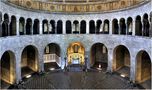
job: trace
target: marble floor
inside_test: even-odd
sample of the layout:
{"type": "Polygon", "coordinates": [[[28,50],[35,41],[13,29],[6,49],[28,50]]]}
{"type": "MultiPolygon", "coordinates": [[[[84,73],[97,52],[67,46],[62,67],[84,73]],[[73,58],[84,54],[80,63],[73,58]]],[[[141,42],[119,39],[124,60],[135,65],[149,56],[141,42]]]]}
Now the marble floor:
{"type": "Polygon", "coordinates": [[[100,72],[95,70],[88,70],[88,72],[79,71],[79,72],[66,72],[62,70],[54,70],[56,71],[52,71],[41,74],[36,74],[34,75],[30,78],[26,80],[20,84],[14,87],[13,86],[9,88],[31,89],[135,89],[144,88],[141,86],[137,86],[131,83],[127,80],[114,73],[109,73],[101,71],[100,72]]]}

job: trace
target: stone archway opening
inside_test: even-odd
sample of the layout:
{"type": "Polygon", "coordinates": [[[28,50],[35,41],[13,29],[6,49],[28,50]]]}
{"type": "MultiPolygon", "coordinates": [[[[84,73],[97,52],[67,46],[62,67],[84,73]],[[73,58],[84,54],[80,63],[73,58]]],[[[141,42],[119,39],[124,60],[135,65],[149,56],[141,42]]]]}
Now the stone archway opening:
{"type": "Polygon", "coordinates": [[[130,75],[130,53],[128,49],[124,46],[122,45],[117,46],[114,50],[113,55],[113,70],[119,74],[120,74],[121,77],[128,77],[129,79],[130,75]]]}
{"type": "Polygon", "coordinates": [[[67,49],[67,53],[68,65],[74,64],[78,64],[83,65],[85,64],[84,56],[85,58],[85,49],[82,44],[78,42],[73,42],[75,43],[71,43],[67,49]]]}
{"type": "Polygon", "coordinates": [[[99,69],[106,71],[107,70],[108,58],[108,52],[107,48],[104,44],[100,43],[97,43],[93,45],[91,49],[91,64],[92,68],[99,69]]]}
{"type": "Polygon", "coordinates": [[[146,51],[141,51],[137,54],[136,59],[136,82],[138,83],[142,83],[140,84],[147,85],[150,89],[151,85],[151,61],[150,57],[146,51]]]}
{"type": "Polygon", "coordinates": [[[61,59],[60,54],[61,50],[60,52],[60,46],[59,45],[54,43],[52,43],[48,44],[45,48],[44,53],[44,57],[43,55],[44,59],[44,70],[47,71],[57,69],[59,69],[61,65],[61,59]]]}
{"type": "Polygon", "coordinates": [[[15,62],[15,57],[14,53],[10,51],[6,51],[6,53],[5,51],[1,58],[0,63],[0,76],[1,82],[0,80],[1,84],[1,88],[6,88],[6,87],[10,85],[8,84],[14,84],[16,79],[16,76],[15,69],[16,71],[15,66],[16,60],[15,62]]]}
{"type": "Polygon", "coordinates": [[[30,45],[26,47],[25,47],[22,53],[21,60],[21,77],[27,77],[32,74],[36,72],[38,72],[38,50],[36,49],[37,48],[31,45],[30,45]]]}

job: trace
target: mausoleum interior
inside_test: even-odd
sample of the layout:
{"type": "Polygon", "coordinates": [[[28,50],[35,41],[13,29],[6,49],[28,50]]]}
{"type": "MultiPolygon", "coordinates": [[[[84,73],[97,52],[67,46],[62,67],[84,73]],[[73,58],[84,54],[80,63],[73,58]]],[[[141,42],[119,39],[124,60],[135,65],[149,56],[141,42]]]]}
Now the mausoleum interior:
{"type": "Polygon", "coordinates": [[[151,89],[152,74],[152,0],[0,0],[0,88],[3,89],[151,89]]]}

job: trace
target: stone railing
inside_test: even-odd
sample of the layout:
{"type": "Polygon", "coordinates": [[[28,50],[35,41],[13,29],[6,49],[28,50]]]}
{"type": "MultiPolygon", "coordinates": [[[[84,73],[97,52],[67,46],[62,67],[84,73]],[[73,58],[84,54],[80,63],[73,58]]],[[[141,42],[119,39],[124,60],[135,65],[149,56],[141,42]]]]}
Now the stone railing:
{"type": "Polygon", "coordinates": [[[58,55],[54,54],[46,54],[42,57],[44,57],[44,63],[56,62],[59,66],[60,63],[60,57],[58,55]]]}
{"type": "Polygon", "coordinates": [[[130,7],[135,6],[142,3],[151,1],[149,0],[110,0],[109,2],[109,0],[104,3],[105,2],[99,2],[82,3],[76,4],[78,3],[65,3],[61,2],[61,3],[48,2],[44,2],[28,0],[8,0],[4,2],[12,3],[13,4],[27,9],[36,10],[51,12],[75,12],[73,13],[80,12],[103,12],[115,10],[124,9],[130,7]]]}

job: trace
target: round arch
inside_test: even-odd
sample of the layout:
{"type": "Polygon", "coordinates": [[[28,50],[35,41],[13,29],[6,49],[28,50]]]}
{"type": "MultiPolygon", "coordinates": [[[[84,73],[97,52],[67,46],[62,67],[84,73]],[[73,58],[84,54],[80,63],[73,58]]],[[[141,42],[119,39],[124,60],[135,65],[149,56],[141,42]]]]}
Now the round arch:
{"type": "Polygon", "coordinates": [[[96,43],[94,44],[93,44],[91,48],[90,57],[91,61],[90,61],[92,68],[97,68],[98,69],[100,65],[100,68],[103,68],[101,69],[106,70],[108,65],[107,66],[108,62],[108,50],[106,46],[102,43],[96,43]]]}
{"type": "Polygon", "coordinates": [[[52,70],[60,68],[61,64],[61,49],[59,45],[55,43],[51,43],[47,45],[44,50],[44,56],[43,54],[44,58],[44,70],[47,71],[51,70],[54,69],[52,70]]]}
{"type": "Polygon", "coordinates": [[[85,65],[85,49],[82,43],[80,42],[72,42],[74,43],[70,43],[67,49],[67,58],[68,62],[67,60],[68,64],[68,65],[75,64],[85,65]]]}
{"type": "Polygon", "coordinates": [[[5,51],[2,56],[0,60],[0,69],[1,73],[0,71],[1,85],[2,89],[3,88],[3,84],[2,83],[14,84],[16,81],[16,59],[15,54],[11,51],[5,51]]]}
{"type": "Polygon", "coordinates": [[[145,50],[142,50],[138,52],[136,56],[136,79],[135,77],[136,82],[140,83],[145,82],[149,81],[147,80],[151,81],[151,64],[152,62],[149,55],[145,50]]]}
{"type": "Polygon", "coordinates": [[[25,47],[22,52],[21,59],[21,64],[20,62],[21,70],[21,77],[25,77],[32,74],[36,72],[38,72],[39,66],[38,68],[39,63],[38,56],[38,50],[35,46],[31,45],[29,45],[25,47]]]}
{"type": "Polygon", "coordinates": [[[122,45],[119,45],[115,47],[113,53],[113,71],[117,72],[117,73],[121,74],[126,77],[130,77],[130,65],[131,59],[129,50],[126,46],[122,45]]]}

